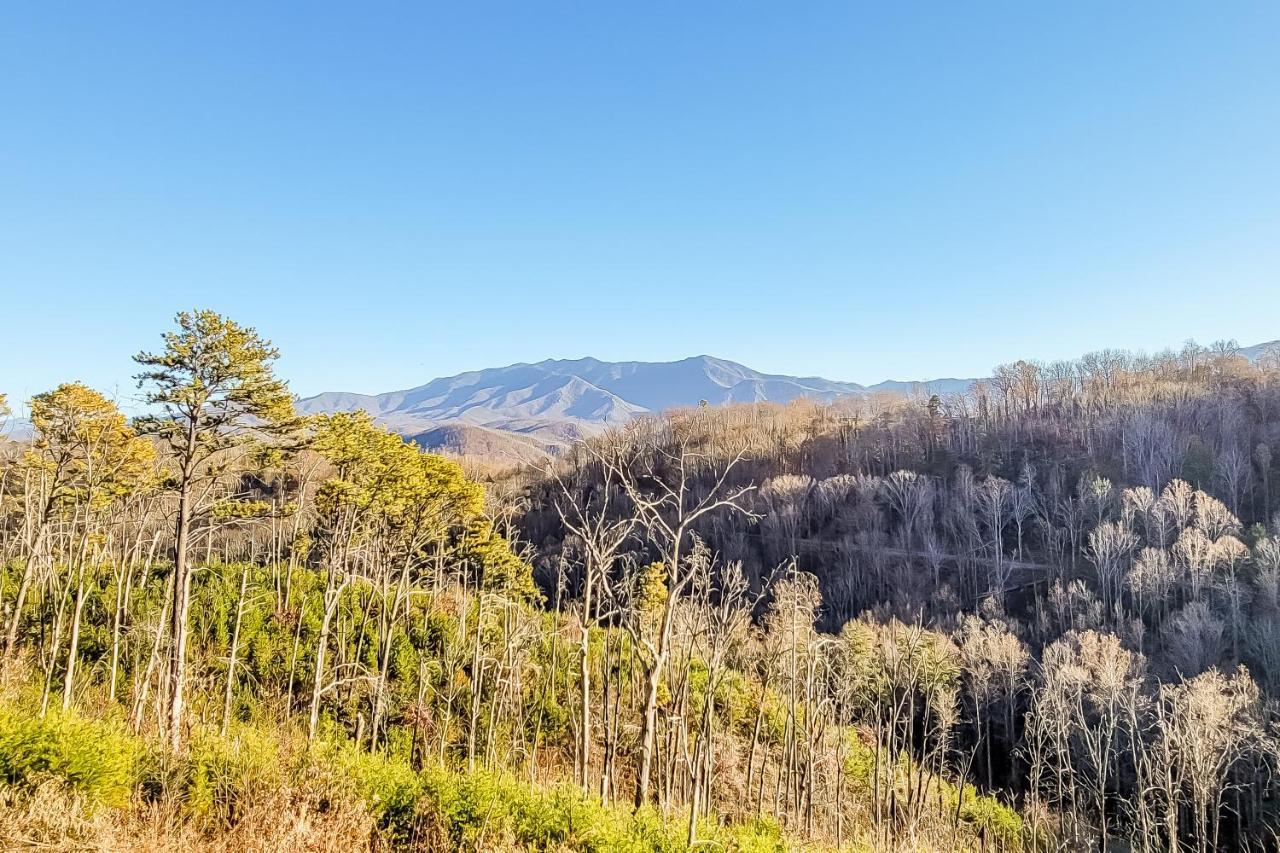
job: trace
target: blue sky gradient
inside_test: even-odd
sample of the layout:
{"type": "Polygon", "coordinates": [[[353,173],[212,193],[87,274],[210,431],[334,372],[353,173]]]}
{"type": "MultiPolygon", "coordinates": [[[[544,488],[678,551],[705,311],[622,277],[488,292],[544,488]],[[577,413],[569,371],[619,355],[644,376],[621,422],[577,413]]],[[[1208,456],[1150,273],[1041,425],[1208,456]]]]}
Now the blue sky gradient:
{"type": "Polygon", "coordinates": [[[281,370],[298,392],[392,390],[467,369],[553,357],[665,360],[706,352],[764,370],[856,381],[974,375],[1013,357],[1062,358],[1104,346],[1156,349],[1192,337],[1253,343],[1280,337],[1280,3],[993,3],[989,4],[477,3],[443,4],[6,4],[0,11],[0,386],[17,400],[72,378],[129,398],[132,353],[155,346],[176,309],[209,306],[256,326],[282,348],[281,370]]]}

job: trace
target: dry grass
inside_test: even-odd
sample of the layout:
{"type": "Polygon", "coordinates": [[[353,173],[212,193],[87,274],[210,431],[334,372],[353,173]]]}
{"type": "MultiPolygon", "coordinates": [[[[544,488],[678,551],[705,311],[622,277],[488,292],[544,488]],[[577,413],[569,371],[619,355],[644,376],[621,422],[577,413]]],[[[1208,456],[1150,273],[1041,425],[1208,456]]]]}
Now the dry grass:
{"type": "Polygon", "coordinates": [[[194,853],[305,853],[336,853],[370,848],[373,818],[356,799],[334,800],[318,795],[299,796],[289,791],[264,791],[262,797],[250,803],[233,826],[201,826],[197,821],[182,817],[175,804],[134,802],[128,809],[91,808],[84,797],[56,783],[47,783],[30,792],[0,788],[0,849],[8,851],[93,851],[97,853],[124,853],[130,851],[190,851],[194,853]]]}

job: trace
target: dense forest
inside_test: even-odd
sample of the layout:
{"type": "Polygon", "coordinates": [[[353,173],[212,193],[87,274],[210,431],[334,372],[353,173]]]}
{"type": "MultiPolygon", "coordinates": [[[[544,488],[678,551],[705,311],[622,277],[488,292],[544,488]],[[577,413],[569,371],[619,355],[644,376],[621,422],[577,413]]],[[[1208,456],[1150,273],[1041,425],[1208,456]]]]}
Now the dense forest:
{"type": "Polygon", "coordinates": [[[27,400],[32,433],[0,443],[0,842],[5,849],[341,850],[372,849],[1209,851],[1275,849],[1280,831],[1280,501],[1274,476],[1280,445],[1280,352],[1245,360],[1229,342],[1145,357],[1107,350],[1072,362],[1003,364],[961,396],[858,395],[820,404],[705,406],[638,419],[540,463],[490,468],[426,452],[358,412],[299,417],[266,338],[212,311],[182,312],[158,349],[136,355],[142,415],[130,419],[105,395],[72,381],[27,400]]]}

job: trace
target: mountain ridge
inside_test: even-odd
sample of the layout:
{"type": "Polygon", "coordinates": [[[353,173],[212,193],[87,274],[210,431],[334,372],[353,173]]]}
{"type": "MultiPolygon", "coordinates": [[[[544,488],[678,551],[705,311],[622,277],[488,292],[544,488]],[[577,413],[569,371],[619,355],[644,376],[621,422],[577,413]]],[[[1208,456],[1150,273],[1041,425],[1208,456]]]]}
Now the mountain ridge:
{"type": "MultiPolygon", "coordinates": [[[[297,410],[303,414],[364,410],[388,428],[430,447],[440,446],[460,452],[477,443],[487,448],[503,444],[505,435],[511,437],[510,455],[525,458],[534,446],[553,453],[578,439],[626,422],[639,415],[694,405],[751,402],[787,403],[802,397],[828,402],[842,396],[881,393],[962,393],[980,378],[949,377],[927,380],[887,380],[869,385],[810,376],[804,377],[765,373],[733,361],[704,354],[673,361],[604,361],[591,357],[523,362],[440,377],[415,387],[382,393],[325,392],[297,401],[297,410]]],[[[1239,349],[1241,355],[1253,361],[1280,342],[1270,341],[1239,349]]]]}
{"type": "MultiPolygon", "coordinates": [[[[297,409],[304,414],[364,410],[389,429],[430,442],[438,436],[448,436],[448,445],[459,445],[461,436],[483,435],[486,444],[493,443],[495,431],[531,438],[551,451],[576,439],[626,422],[639,415],[699,404],[758,402],[786,403],[799,398],[830,401],[839,397],[883,391],[900,393],[920,388],[944,394],[963,390],[976,380],[950,378],[927,382],[887,381],[870,386],[812,376],[802,377],[761,372],[736,362],[705,354],[674,361],[658,362],[630,361],[608,362],[590,357],[523,362],[436,378],[420,386],[382,393],[326,392],[297,401],[297,409]],[[472,429],[440,431],[447,425],[472,429]]],[[[521,455],[527,453],[528,441],[521,441],[521,455]]]]}
{"type": "MultiPolygon", "coordinates": [[[[712,404],[756,401],[784,403],[802,397],[828,401],[840,396],[881,393],[962,393],[981,378],[948,377],[925,380],[887,380],[868,385],[813,376],[801,377],[760,372],[735,362],[704,354],[667,362],[624,361],[608,362],[590,357],[523,362],[440,377],[418,386],[376,394],[345,391],[322,392],[296,401],[300,414],[367,410],[378,422],[429,449],[442,449],[465,456],[472,447],[486,457],[497,446],[507,458],[527,459],[534,450],[553,454],[581,439],[645,414],[707,402],[712,404]]],[[[0,440],[22,440],[31,434],[30,420],[17,413],[0,424],[0,440]]],[[[1279,339],[1240,348],[1237,353],[1253,362],[1267,352],[1280,352],[1279,339]]]]}

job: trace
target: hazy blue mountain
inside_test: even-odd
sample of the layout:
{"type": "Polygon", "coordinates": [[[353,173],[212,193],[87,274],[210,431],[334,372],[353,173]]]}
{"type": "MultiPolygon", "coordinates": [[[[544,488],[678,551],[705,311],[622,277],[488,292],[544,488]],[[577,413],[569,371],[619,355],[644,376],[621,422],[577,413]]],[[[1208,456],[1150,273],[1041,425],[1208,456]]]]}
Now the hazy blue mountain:
{"type": "Polygon", "coordinates": [[[1274,348],[1280,351],[1280,340],[1275,340],[1262,343],[1240,349],[1240,354],[1251,361],[1254,361],[1265,352],[1274,348]]]}
{"type": "MultiPolygon", "coordinates": [[[[963,394],[977,379],[943,378],[921,381],[890,380],[868,386],[813,377],[798,377],[762,373],[735,362],[703,355],[672,362],[606,362],[591,358],[522,363],[444,377],[415,388],[374,395],[331,392],[301,400],[297,406],[302,413],[366,410],[389,428],[431,446],[489,446],[504,442],[494,431],[524,437],[508,449],[509,455],[523,456],[532,448],[557,449],[583,437],[646,414],[700,403],[759,402],[786,403],[801,397],[829,401],[841,396],[882,392],[905,394],[963,394]]],[[[1277,341],[1243,348],[1241,354],[1253,360],[1277,341]]]]}
{"type": "Polygon", "coordinates": [[[890,380],[867,386],[866,390],[870,392],[888,392],[904,394],[911,394],[918,393],[943,395],[964,393],[979,379],[973,378],[964,379],[956,378],[941,378],[922,381],[908,381],[890,380]]]}
{"type": "Polygon", "coordinates": [[[567,432],[589,434],[625,422],[639,414],[698,404],[754,401],[784,403],[801,397],[830,400],[842,395],[866,392],[862,385],[813,377],[795,377],[761,373],[734,362],[700,355],[675,362],[605,362],[594,359],[554,360],[469,372],[437,379],[417,388],[374,395],[332,392],[301,400],[297,406],[302,413],[366,410],[390,428],[407,435],[426,434],[442,424],[462,424],[534,435],[568,437],[567,432]]]}

